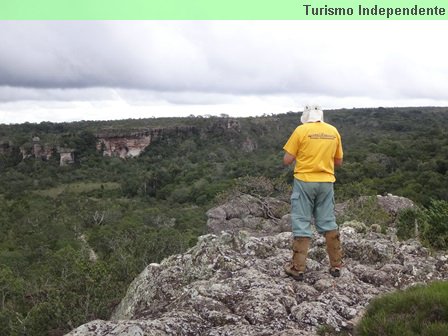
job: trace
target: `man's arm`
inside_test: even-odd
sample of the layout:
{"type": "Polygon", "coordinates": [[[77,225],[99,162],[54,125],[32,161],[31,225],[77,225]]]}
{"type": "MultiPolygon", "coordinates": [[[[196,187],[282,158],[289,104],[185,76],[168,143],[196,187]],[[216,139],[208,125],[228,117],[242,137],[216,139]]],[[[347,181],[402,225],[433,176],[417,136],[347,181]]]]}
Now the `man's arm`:
{"type": "Polygon", "coordinates": [[[334,158],[334,166],[336,167],[340,167],[342,165],[343,161],[343,159],[341,158],[334,158]]]}
{"type": "Polygon", "coordinates": [[[283,164],[287,166],[288,165],[289,165],[294,162],[296,158],[291,154],[287,152],[286,151],[283,159],[283,164]]]}

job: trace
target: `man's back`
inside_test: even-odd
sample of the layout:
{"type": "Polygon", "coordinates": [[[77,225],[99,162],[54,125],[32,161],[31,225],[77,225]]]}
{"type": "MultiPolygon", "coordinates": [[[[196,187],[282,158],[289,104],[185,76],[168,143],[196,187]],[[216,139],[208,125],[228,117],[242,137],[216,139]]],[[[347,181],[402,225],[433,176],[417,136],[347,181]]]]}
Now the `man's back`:
{"type": "Polygon", "coordinates": [[[335,182],[334,171],[334,159],[342,159],[343,155],[340,135],[335,127],[329,124],[322,122],[312,122],[300,125],[295,130],[284,147],[285,150],[296,158],[296,163],[294,171],[295,178],[307,182],[335,182]]]}

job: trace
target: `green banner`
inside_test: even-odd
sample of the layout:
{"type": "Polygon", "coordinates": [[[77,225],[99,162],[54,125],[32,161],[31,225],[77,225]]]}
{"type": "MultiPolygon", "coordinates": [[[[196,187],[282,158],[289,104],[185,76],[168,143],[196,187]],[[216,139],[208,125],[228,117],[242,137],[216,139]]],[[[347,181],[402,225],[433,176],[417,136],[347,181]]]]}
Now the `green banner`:
{"type": "Polygon", "coordinates": [[[444,0],[358,0],[329,0],[325,1],[317,0],[189,0],[0,0],[0,20],[7,20],[446,20],[448,16],[448,2],[444,0]]]}

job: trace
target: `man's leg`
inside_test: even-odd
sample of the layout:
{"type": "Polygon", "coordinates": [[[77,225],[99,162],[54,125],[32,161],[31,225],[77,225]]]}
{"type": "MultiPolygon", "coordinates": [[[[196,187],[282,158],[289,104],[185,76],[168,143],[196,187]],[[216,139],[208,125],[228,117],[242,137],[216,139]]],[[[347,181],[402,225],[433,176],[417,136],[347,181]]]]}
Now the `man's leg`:
{"type": "Polygon", "coordinates": [[[307,237],[295,237],[293,241],[292,247],[293,251],[292,261],[285,265],[285,272],[296,280],[301,281],[303,280],[306,267],[306,261],[311,238],[307,237]]]}
{"type": "Polygon", "coordinates": [[[338,230],[334,230],[325,232],[325,236],[328,256],[329,256],[330,266],[330,274],[335,277],[339,277],[341,273],[342,261],[342,251],[340,239],[340,234],[338,230]]]}
{"type": "Polygon", "coordinates": [[[292,229],[294,238],[292,246],[293,252],[292,261],[285,266],[285,272],[297,280],[301,281],[306,267],[306,261],[311,238],[312,234],[310,224],[312,213],[313,203],[308,194],[306,188],[301,181],[294,179],[293,192],[291,198],[291,215],[292,229]]]}
{"type": "Polygon", "coordinates": [[[327,250],[330,262],[330,274],[335,277],[339,277],[342,264],[342,251],[339,232],[334,213],[334,192],[332,183],[320,183],[319,191],[316,197],[314,212],[318,232],[323,233],[325,237],[327,250]]]}

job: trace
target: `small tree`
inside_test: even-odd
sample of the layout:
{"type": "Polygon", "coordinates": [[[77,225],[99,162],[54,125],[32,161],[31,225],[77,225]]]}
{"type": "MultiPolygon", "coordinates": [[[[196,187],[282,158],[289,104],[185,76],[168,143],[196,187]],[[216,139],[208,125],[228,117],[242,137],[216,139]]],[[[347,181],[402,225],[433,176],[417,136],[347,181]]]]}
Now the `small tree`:
{"type": "Polygon", "coordinates": [[[441,200],[433,200],[429,208],[425,210],[422,217],[424,221],[422,231],[422,236],[424,240],[427,244],[436,248],[442,249],[446,249],[448,246],[448,202],[441,200]]]}

